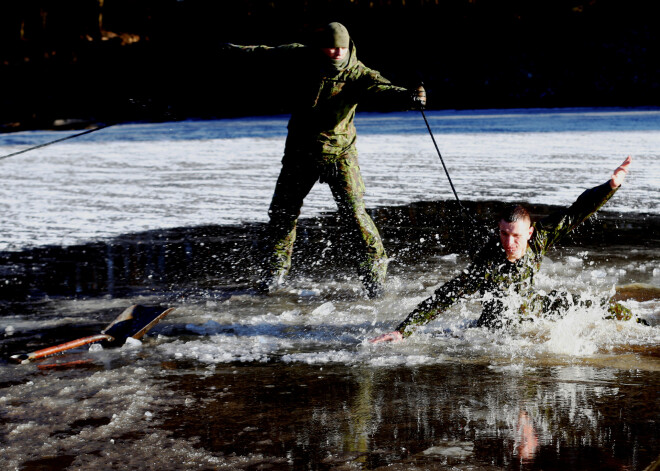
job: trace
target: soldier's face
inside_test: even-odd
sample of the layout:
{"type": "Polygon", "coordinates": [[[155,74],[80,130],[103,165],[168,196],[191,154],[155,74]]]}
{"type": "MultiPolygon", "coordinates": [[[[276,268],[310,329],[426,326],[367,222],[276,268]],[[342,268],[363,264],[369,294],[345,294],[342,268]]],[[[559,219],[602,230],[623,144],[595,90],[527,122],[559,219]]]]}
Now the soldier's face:
{"type": "Polygon", "coordinates": [[[527,244],[533,232],[534,227],[531,227],[529,220],[520,220],[513,222],[508,222],[500,220],[499,225],[500,237],[501,243],[506,253],[507,259],[511,261],[517,260],[523,256],[527,248],[527,244]]]}
{"type": "Polygon", "coordinates": [[[322,51],[325,55],[334,60],[343,60],[348,52],[348,48],[345,48],[337,47],[335,48],[322,48],[322,51]]]}

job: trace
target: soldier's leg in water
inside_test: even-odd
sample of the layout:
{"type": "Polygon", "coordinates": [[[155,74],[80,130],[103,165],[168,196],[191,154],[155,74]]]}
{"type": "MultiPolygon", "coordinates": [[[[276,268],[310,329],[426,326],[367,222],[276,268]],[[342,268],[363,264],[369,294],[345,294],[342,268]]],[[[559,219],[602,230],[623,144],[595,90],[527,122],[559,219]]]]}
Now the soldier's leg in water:
{"type": "MultiPolygon", "coordinates": [[[[607,319],[612,319],[628,321],[628,320],[632,319],[633,315],[632,311],[611,298],[604,298],[601,302],[601,307],[606,308],[608,313],[604,318],[607,319]]],[[[579,294],[571,294],[573,305],[583,307],[590,308],[593,304],[592,300],[589,299],[583,300],[579,294]]],[[[565,310],[568,308],[567,293],[563,292],[554,299],[558,299],[563,298],[563,302],[561,308],[565,310]]],[[[557,292],[553,290],[551,293],[556,295],[557,292]]],[[[642,320],[638,320],[638,322],[643,322],[642,320]]],[[[555,308],[557,305],[555,300],[555,302],[555,308]]]]}
{"type": "Polygon", "coordinates": [[[560,292],[556,290],[552,290],[546,295],[536,294],[532,301],[532,305],[537,312],[547,318],[554,318],[559,319],[564,317],[572,306],[590,308],[593,302],[589,299],[583,300],[579,294],[568,293],[564,291],[560,292]]]}
{"type": "Polygon", "coordinates": [[[328,182],[338,207],[341,219],[349,230],[352,244],[356,248],[358,259],[358,273],[367,291],[368,297],[376,297],[382,294],[387,268],[387,256],[377,228],[365,208],[364,199],[365,186],[362,178],[356,154],[351,153],[341,157],[336,163],[337,167],[337,176],[328,182]]]}
{"type": "MultiPolygon", "coordinates": [[[[566,292],[558,293],[554,289],[549,295],[545,297],[543,303],[543,309],[545,313],[559,314],[560,317],[564,315],[569,307],[568,296],[566,292]]],[[[627,321],[633,319],[633,314],[631,310],[618,302],[611,298],[603,298],[600,304],[602,308],[606,308],[608,314],[603,318],[627,321]]],[[[583,300],[579,294],[571,294],[572,300],[572,305],[589,308],[594,304],[590,299],[583,300]]],[[[637,322],[646,324],[645,320],[637,318],[637,322]]]]}
{"type": "Polygon", "coordinates": [[[645,319],[638,317],[634,316],[632,311],[628,308],[624,306],[613,298],[604,298],[601,302],[601,306],[607,309],[607,315],[603,318],[613,320],[619,320],[628,321],[635,317],[637,322],[645,325],[649,325],[645,319]]]}
{"type": "Polygon", "coordinates": [[[269,219],[265,240],[263,246],[263,255],[259,288],[263,291],[268,291],[281,283],[291,267],[291,257],[296,234],[296,225],[304,199],[310,191],[318,177],[313,167],[288,163],[284,163],[277,181],[272,201],[268,211],[269,219]]]}
{"type": "Polygon", "coordinates": [[[632,311],[621,304],[611,299],[607,300],[607,299],[602,302],[603,308],[607,304],[607,309],[608,315],[605,316],[605,319],[611,319],[622,320],[629,321],[633,316],[632,311]]]}

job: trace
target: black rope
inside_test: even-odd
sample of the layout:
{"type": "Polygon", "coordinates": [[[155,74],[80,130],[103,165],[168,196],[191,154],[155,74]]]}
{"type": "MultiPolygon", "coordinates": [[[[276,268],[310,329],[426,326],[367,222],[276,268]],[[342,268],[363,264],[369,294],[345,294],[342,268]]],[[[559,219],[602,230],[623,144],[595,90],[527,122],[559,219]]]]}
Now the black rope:
{"type": "Polygon", "coordinates": [[[114,123],[106,124],[100,125],[95,128],[87,130],[83,132],[68,136],[45,143],[41,144],[6,155],[0,156],[0,160],[2,160],[15,156],[37,149],[45,147],[49,145],[53,144],[78,137],[112,126],[114,123]]]}

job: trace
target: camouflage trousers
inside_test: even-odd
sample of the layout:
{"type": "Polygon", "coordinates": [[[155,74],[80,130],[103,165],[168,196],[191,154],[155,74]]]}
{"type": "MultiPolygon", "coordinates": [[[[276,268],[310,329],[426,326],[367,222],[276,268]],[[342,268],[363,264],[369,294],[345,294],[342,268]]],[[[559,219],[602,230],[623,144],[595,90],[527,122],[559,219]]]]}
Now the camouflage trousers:
{"type": "Polygon", "coordinates": [[[346,228],[350,245],[355,247],[358,273],[370,296],[378,295],[384,281],[387,269],[387,257],[378,231],[373,221],[366,211],[364,200],[365,186],[361,175],[356,152],[338,156],[328,156],[315,159],[312,155],[304,154],[285,155],[281,172],[277,181],[272,201],[268,213],[270,218],[264,247],[264,255],[262,269],[262,284],[278,284],[289,271],[295,238],[297,222],[304,199],[317,181],[328,183],[336,203],[342,223],[346,228]]]}

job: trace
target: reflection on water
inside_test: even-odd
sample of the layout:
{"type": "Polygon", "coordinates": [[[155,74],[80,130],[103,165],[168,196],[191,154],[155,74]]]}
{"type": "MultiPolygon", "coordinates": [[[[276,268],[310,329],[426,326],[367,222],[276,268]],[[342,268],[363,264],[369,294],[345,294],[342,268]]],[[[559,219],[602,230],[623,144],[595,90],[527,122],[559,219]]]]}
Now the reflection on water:
{"type": "MultiPolygon", "coordinates": [[[[658,315],[660,311],[657,217],[602,213],[547,258],[538,280],[541,289],[560,287],[598,295],[617,285],[617,295],[649,318],[652,327],[602,321],[597,313],[579,312],[561,322],[549,322],[502,332],[456,328],[478,314],[478,306],[468,303],[400,345],[373,346],[363,340],[393,326],[437,285],[465,267],[475,236],[457,214],[455,205],[435,202],[375,210],[374,215],[392,260],[387,295],[379,301],[364,298],[333,215],[302,221],[291,285],[276,296],[257,296],[251,289],[262,226],[184,228],[131,235],[83,246],[42,248],[1,254],[0,279],[0,469],[317,469],[520,469],[643,470],[660,455],[658,315]],[[93,352],[83,350],[29,365],[8,365],[7,355],[98,332],[128,304],[164,302],[178,307],[140,344],[93,352]]],[[[467,205],[482,220],[490,220],[498,207],[497,202],[467,205]]],[[[547,213],[550,208],[534,207],[535,213],[547,213]]]]}
{"type": "Polygon", "coordinates": [[[570,469],[641,469],[653,459],[658,448],[658,375],[625,371],[603,371],[589,367],[494,369],[484,365],[449,364],[440,366],[415,368],[362,368],[293,366],[289,368],[257,367],[249,369],[218,369],[206,377],[177,376],[171,385],[179,396],[195,396],[200,408],[198,415],[179,414],[165,424],[181,437],[199,437],[201,447],[224,455],[257,453],[265,457],[286,457],[287,462],[278,464],[277,469],[325,469],[348,464],[371,469],[394,464],[396,469],[457,469],[451,466],[491,466],[495,469],[554,469],[560,466],[570,469]]]}
{"type": "Polygon", "coordinates": [[[127,469],[260,469],[421,469],[521,469],[642,470],[658,456],[659,439],[657,392],[660,386],[657,373],[584,367],[491,367],[483,364],[457,363],[416,367],[349,367],[341,365],[256,365],[226,364],[211,369],[176,361],[155,362],[149,354],[124,353],[123,358],[89,369],[50,370],[47,375],[30,375],[13,385],[2,384],[0,400],[12,408],[4,410],[1,463],[9,470],[22,463],[21,469],[106,469],[119,462],[127,469]],[[34,394],[38,391],[40,402],[35,403],[34,394]]]}

